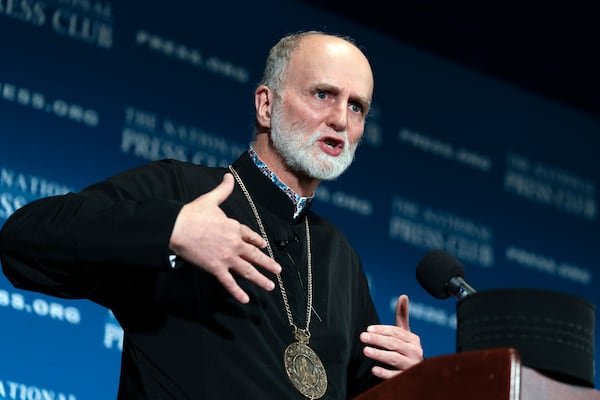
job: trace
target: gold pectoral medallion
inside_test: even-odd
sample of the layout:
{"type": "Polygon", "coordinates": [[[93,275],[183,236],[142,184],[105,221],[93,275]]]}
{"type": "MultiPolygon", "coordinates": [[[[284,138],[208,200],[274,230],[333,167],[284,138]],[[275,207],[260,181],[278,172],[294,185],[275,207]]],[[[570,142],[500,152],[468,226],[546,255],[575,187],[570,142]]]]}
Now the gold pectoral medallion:
{"type": "Polygon", "coordinates": [[[325,394],[327,387],[327,375],[323,364],[319,357],[308,345],[307,337],[296,332],[296,338],[298,341],[290,344],[286,349],[284,353],[284,364],[287,375],[297,390],[309,399],[319,399],[325,394]]]}

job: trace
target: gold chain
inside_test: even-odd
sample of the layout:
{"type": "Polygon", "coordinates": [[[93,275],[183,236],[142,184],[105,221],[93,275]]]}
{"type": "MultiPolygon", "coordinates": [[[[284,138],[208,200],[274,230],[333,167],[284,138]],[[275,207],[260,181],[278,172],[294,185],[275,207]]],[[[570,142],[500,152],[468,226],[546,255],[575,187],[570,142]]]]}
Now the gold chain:
{"type": "MultiPolygon", "coordinates": [[[[312,302],[313,297],[312,294],[313,290],[312,285],[312,262],[310,236],[308,218],[306,215],[305,220],[305,225],[307,245],[307,284],[308,290],[306,316],[306,329],[300,329],[294,324],[292,315],[288,300],[287,293],[284,287],[283,281],[280,274],[276,274],[278,283],[281,293],[289,323],[293,327],[295,337],[300,341],[307,344],[310,337],[309,327],[311,318],[312,302]]],[[[263,224],[256,207],[249,193],[240,177],[235,169],[230,164],[229,168],[245,196],[252,210],[259,227],[262,236],[267,243],[267,250],[270,257],[274,259],[274,255],[263,224]]]]}

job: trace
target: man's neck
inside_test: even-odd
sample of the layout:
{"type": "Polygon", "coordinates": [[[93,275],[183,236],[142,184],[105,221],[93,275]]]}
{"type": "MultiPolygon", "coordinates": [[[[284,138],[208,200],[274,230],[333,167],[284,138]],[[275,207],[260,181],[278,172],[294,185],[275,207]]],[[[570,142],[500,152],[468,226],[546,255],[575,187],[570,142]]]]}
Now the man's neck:
{"type": "Polygon", "coordinates": [[[313,197],[320,180],[298,173],[289,168],[279,153],[273,147],[272,143],[266,134],[257,136],[256,140],[252,143],[252,147],[258,156],[277,177],[281,181],[287,185],[292,190],[300,196],[305,197],[313,197]]]}
{"type": "Polygon", "coordinates": [[[303,213],[304,210],[309,206],[312,201],[313,197],[301,196],[286,184],[280,180],[278,176],[262,161],[251,144],[248,152],[252,160],[259,170],[276,186],[288,196],[294,205],[294,213],[293,217],[296,218],[303,213]]]}

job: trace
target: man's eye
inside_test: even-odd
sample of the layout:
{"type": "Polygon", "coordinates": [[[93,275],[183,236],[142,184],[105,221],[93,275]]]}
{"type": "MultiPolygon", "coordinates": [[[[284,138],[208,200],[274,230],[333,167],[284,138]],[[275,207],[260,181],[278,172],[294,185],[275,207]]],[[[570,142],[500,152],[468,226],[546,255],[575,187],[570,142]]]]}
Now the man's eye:
{"type": "Polygon", "coordinates": [[[361,106],[357,104],[351,104],[350,107],[352,111],[358,113],[362,113],[362,106],[361,106]]]}
{"type": "Polygon", "coordinates": [[[326,99],[328,97],[328,93],[326,91],[320,90],[321,91],[317,91],[315,94],[316,97],[322,100],[326,99]]]}

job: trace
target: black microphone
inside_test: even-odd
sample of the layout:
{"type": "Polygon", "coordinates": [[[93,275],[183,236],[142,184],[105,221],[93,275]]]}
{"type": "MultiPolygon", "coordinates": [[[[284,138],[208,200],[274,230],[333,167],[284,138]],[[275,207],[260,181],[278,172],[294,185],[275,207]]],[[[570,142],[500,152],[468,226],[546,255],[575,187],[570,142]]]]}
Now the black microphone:
{"type": "Polygon", "coordinates": [[[464,280],[464,266],[454,256],[447,252],[440,250],[432,250],[425,255],[420,261],[417,266],[416,273],[417,280],[425,290],[433,296],[439,299],[443,299],[447,298],[451,295],[460,299],[477,292],[476,290],[464,280]]]}
{"type": "Polygon", "coordinates": [[[289,227],[277,227],[273,229],[274,233],[273,234],[274,237],[273,242],[278,250],[283,251],[287,251],[287,246],[294,242],[298,242],[298,238],[296,233],[289,227]]]}
{"type": "Polygon", "coordinates": [[[290,240],[282,239],[280,239],[275,241],[276,247],[280,250],[285,250],[287,245],[290,243],[290,240]]]}

